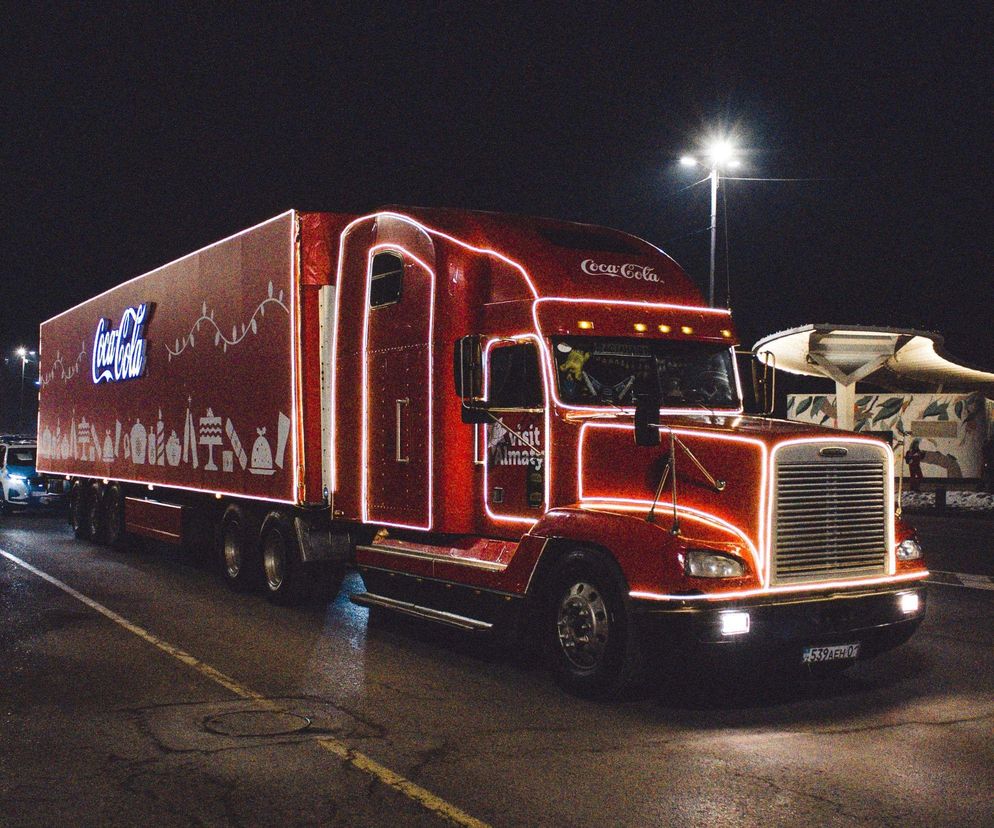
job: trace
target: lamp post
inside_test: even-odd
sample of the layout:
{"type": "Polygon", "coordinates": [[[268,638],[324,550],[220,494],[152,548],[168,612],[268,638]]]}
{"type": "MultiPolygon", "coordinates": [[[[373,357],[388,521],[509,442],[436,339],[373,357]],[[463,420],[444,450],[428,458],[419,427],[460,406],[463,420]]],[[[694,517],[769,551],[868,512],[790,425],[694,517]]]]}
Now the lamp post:
{"type": "Polygon", "coordinates": [[[681,157],[680,161],[681,165],[689,167],[702,166],[709,169],[709,177],[711,184],[710,250],[709,301],[710,306],[715,306],[715,272],[717,217],[717,200],[721,168],[731,169],[740,166],[740,160],[734,157],[736,148],[727,140],[716,140],[708,144],[701,159],[688,155],[681,157]]]}
{"type": "Polygon", "coordinates": [[[26,364],[29,353],[33,355],[34,351],[29,352],[26,348],[20,347],[15,352],[17,356],[21,358],[22,366],[19,401],[18,428],[20,432],[23,428],[23,410],[24,388],[25,374],[26,364]]]}

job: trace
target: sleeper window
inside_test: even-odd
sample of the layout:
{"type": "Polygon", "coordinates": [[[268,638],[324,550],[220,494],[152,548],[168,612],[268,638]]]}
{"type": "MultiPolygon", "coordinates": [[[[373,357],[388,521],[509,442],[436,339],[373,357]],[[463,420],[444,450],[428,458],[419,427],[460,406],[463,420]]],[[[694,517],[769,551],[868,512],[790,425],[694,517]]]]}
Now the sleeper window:
{"type": "Polygon", "coordinates": [[[385,252],[374,256],[372,264],[369,300],[370,307],[374,308],[399,302],[401,298],[403,273],[403,262],[400,256],[395,253],[385,252]]]}

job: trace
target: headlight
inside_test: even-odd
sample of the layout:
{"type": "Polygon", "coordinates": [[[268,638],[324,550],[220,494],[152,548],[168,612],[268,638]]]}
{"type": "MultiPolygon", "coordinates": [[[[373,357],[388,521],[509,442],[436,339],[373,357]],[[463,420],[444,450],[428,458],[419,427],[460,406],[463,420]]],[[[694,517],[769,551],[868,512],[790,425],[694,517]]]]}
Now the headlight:
{"type": "Polygon", "coordinates": [[[27,477],[23,475],[15,474],[10,474],[8,478],[12,481],[25,482],[27,481],[27,477]]]}
{"type": "Polygon", "coordinates": [[[730,556],[704,549],[691,549],[686,552],[685,567],[686,574],[694,577],[717,578],[727,578],[740,577],[745,574],[745,567],[741,561],[730,556]]]}
{"type": "Polygon", "coordinates": [[[922,558],[923,552],[919,543],[913,539],[906,539],[898,544],[897,549],[897,559],[903,561],[916,560],[922,558]]]}

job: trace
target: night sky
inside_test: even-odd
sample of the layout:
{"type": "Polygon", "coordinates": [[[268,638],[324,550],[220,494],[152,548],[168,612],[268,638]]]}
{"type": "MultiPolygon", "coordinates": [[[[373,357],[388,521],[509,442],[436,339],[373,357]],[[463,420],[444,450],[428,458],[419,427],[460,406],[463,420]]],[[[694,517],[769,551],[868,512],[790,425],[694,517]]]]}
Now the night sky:
{"type": "MultiPolygon", "coordinates": [[[[465,207],[596,222],[633,232],[667,249],[703,286],[708,264],[708,186],[676,162],[711,133],[730,132],[745,151],[740,177],[812,179],[788,182],[730,181],[726,183],[730,299],[746,344],[776,330],[819,320],[923,328],[941,332],[955,356],[994,369],[994,209],[991,205],[994,17],[990,4],[946,3],[909,14],[905,4],[732,4],[545,4],[368,4],[278,4],[263,14],[159,9],[147,16],[26,5],[3,11],[1,102],[3,108],[0,344],[7,355],[21,342],[36,348],[38,323],[86,297],[289,208],[351,212],[388,204],[465,207]]],[[[9,366],[0,415],[11,410],[9,366]]],[[[719,263],[722,287],[726,263],[722,238],[719,263]]]]}

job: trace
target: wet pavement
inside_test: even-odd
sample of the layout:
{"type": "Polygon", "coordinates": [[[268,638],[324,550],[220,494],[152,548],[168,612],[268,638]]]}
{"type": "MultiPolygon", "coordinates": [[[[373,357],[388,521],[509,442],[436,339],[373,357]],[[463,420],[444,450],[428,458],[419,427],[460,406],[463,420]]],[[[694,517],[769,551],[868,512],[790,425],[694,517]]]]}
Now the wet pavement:
{"type": "MultiPolygon", "coordinates": [[[[497,644],[356,608],[344,596],[298,609],[275,608],[260,597],[231,594],[190,552],[156,546],[126,554],[74,540],[60,517],[16,514],[0,519],[0,549],[37,570],[0,555],[0,825],[429,825],[489,823],[495,825],[994,825],[990,770],[994,763],[994,591],[939,585],[930,588],[928,616],[910,643],[831,680],[797,685],[749,675],[702,683],[666,681],[635,702],[596,703],[565,696],[542,669],[522,665],[497,644]]],[[[978,575],[994,574],[994,524],[974,519],[930,518],[919,523],[932,568],[978,575]]],[[[345,590],[361,588],[354,574],[345,590]]],[[[689,665],[672,664],[676,676],[689,665]]]]}

